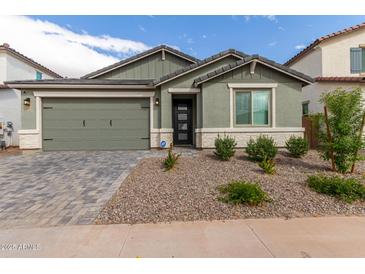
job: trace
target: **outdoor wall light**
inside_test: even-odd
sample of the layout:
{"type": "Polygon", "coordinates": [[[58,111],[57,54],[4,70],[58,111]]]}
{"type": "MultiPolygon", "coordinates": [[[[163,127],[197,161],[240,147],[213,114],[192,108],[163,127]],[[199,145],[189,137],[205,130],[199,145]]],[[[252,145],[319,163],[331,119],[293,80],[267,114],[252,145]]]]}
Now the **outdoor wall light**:
{"type": "Polygon", "coordinates": [[[30,106],[30,98],[25,98],[23,103],[24,103],[25,106],[30,106]]]}
{"type": "Polygon", "coordinates": [[[159,98],[156,98],[155,101],[155,105],[158,106],[159,106],[160,102],[159,98]]]}

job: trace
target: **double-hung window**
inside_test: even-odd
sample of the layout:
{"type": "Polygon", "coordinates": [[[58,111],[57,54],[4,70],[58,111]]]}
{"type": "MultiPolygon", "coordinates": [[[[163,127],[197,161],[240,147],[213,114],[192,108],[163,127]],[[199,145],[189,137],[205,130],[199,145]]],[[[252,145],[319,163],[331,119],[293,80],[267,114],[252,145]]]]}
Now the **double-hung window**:
{"type": "Polygon", "coordinates": [[[360,48],[351,48],[350,51],[350,59],[351,73],[354,74],[361,73],[365,73],[365,48],[364,48],[358,47],[360,48]]]}
{"type": "Polygon", "coordinates": [[[271,100],[270,91],[264,90],[253,90],[249,91],[235,91],[235,126],[268,126],[270,123],[270,104],[271,100]]]}

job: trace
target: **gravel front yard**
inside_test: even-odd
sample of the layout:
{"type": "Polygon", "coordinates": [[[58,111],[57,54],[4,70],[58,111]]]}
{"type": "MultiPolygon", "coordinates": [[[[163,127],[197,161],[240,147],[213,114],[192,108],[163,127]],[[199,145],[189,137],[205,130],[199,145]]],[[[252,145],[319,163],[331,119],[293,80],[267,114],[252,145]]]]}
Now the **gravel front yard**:
{"type": "MultiPolygon", "coordinates": [[[[131,224],[138,223],[203,220],[232,219],[242,218],[289,217],[336,215],[365,214],[365,202],[356,202],[351,205],[328,196],[315,193],[307,187],[306,179],[308,175],[323,172],[330,174],[329,163],[322,161],[316,151],[311,151],[302,159],[296,159],[288,157],[285,151],[281,151],[276,158],[277,168],[277,175],[265,175],[257,165],[247,159],[241,148],[230,162],[221,162],[215,158],[212,151],[201,151],[194,157],[181,157],[176,167],[168,172],[164,172],[162,164],[162,158],[151,158],[143,159],[120,187],[118,191],[98,216],[96,224],[127,223],[131,224]],[[237,179],[256,182],[271,196],[272,201],[260,207],[255,207],[238,205],[234,206],[218,201],[219,193],[216,187],[237,179]]],[[[365,171],[365,162],[360,162],[354,175],[364,181],[362,175],[365,171]]]]}

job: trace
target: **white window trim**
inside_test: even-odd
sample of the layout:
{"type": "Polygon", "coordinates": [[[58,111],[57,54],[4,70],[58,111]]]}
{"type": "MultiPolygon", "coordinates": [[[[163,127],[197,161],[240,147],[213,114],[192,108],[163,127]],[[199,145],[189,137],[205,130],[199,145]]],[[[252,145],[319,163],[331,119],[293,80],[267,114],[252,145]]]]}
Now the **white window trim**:
{"type": "MultiPolygon", "coordinates": [[[[43,146],[42,133],[42,98],[50,98],[54,97],[63,98],[72,98],[76,97],[81,98],[150,98],[150,133],[153,129],[153,124],[154,98],[155,92],[150,91],[132,92],[70,92],[66,92],[44,91],[35,91],[33,93],[36,100],[36,104],[35,108],[36,110],[36,128],[35,132],[38,132],[39,136],[38,138],[39,142],[39,147],[41,150],[43,146]]],[[[150,134],[150,143],[152,138],[150,134]]]]}
{"type": "Polygon", "coordinates": [[[230,100],[230,128],[237,128],[234,124],[235,106],[234,108],[235,98],[235,93],[237,89],[258,89],[262,88],[267,89],[271,89],[271,102],[270,109],[271,107],[271,112],[270,114],[271,122],[269,126],[261,126],[249,125],[245,127],[259,128],[258,127],[272,128],[276,128],[276,87],[279,85],[276,83],[228,83],[230,100]]]}

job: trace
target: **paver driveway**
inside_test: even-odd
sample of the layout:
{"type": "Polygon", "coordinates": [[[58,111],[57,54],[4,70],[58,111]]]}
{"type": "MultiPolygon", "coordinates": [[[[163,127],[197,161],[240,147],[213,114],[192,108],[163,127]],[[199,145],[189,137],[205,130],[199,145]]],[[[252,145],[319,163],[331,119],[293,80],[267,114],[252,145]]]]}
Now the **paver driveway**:
{"type": "Polygon", "coordinates": [[[144,151],[103,151],[99,152],[46,152],[4,157],[0,157],[0,228],[73,224],[88,224],[92,222],[100,210],[117,189],[122,181],[141,158],[153,156],[161,156],[160,152],[144,151]]]}

